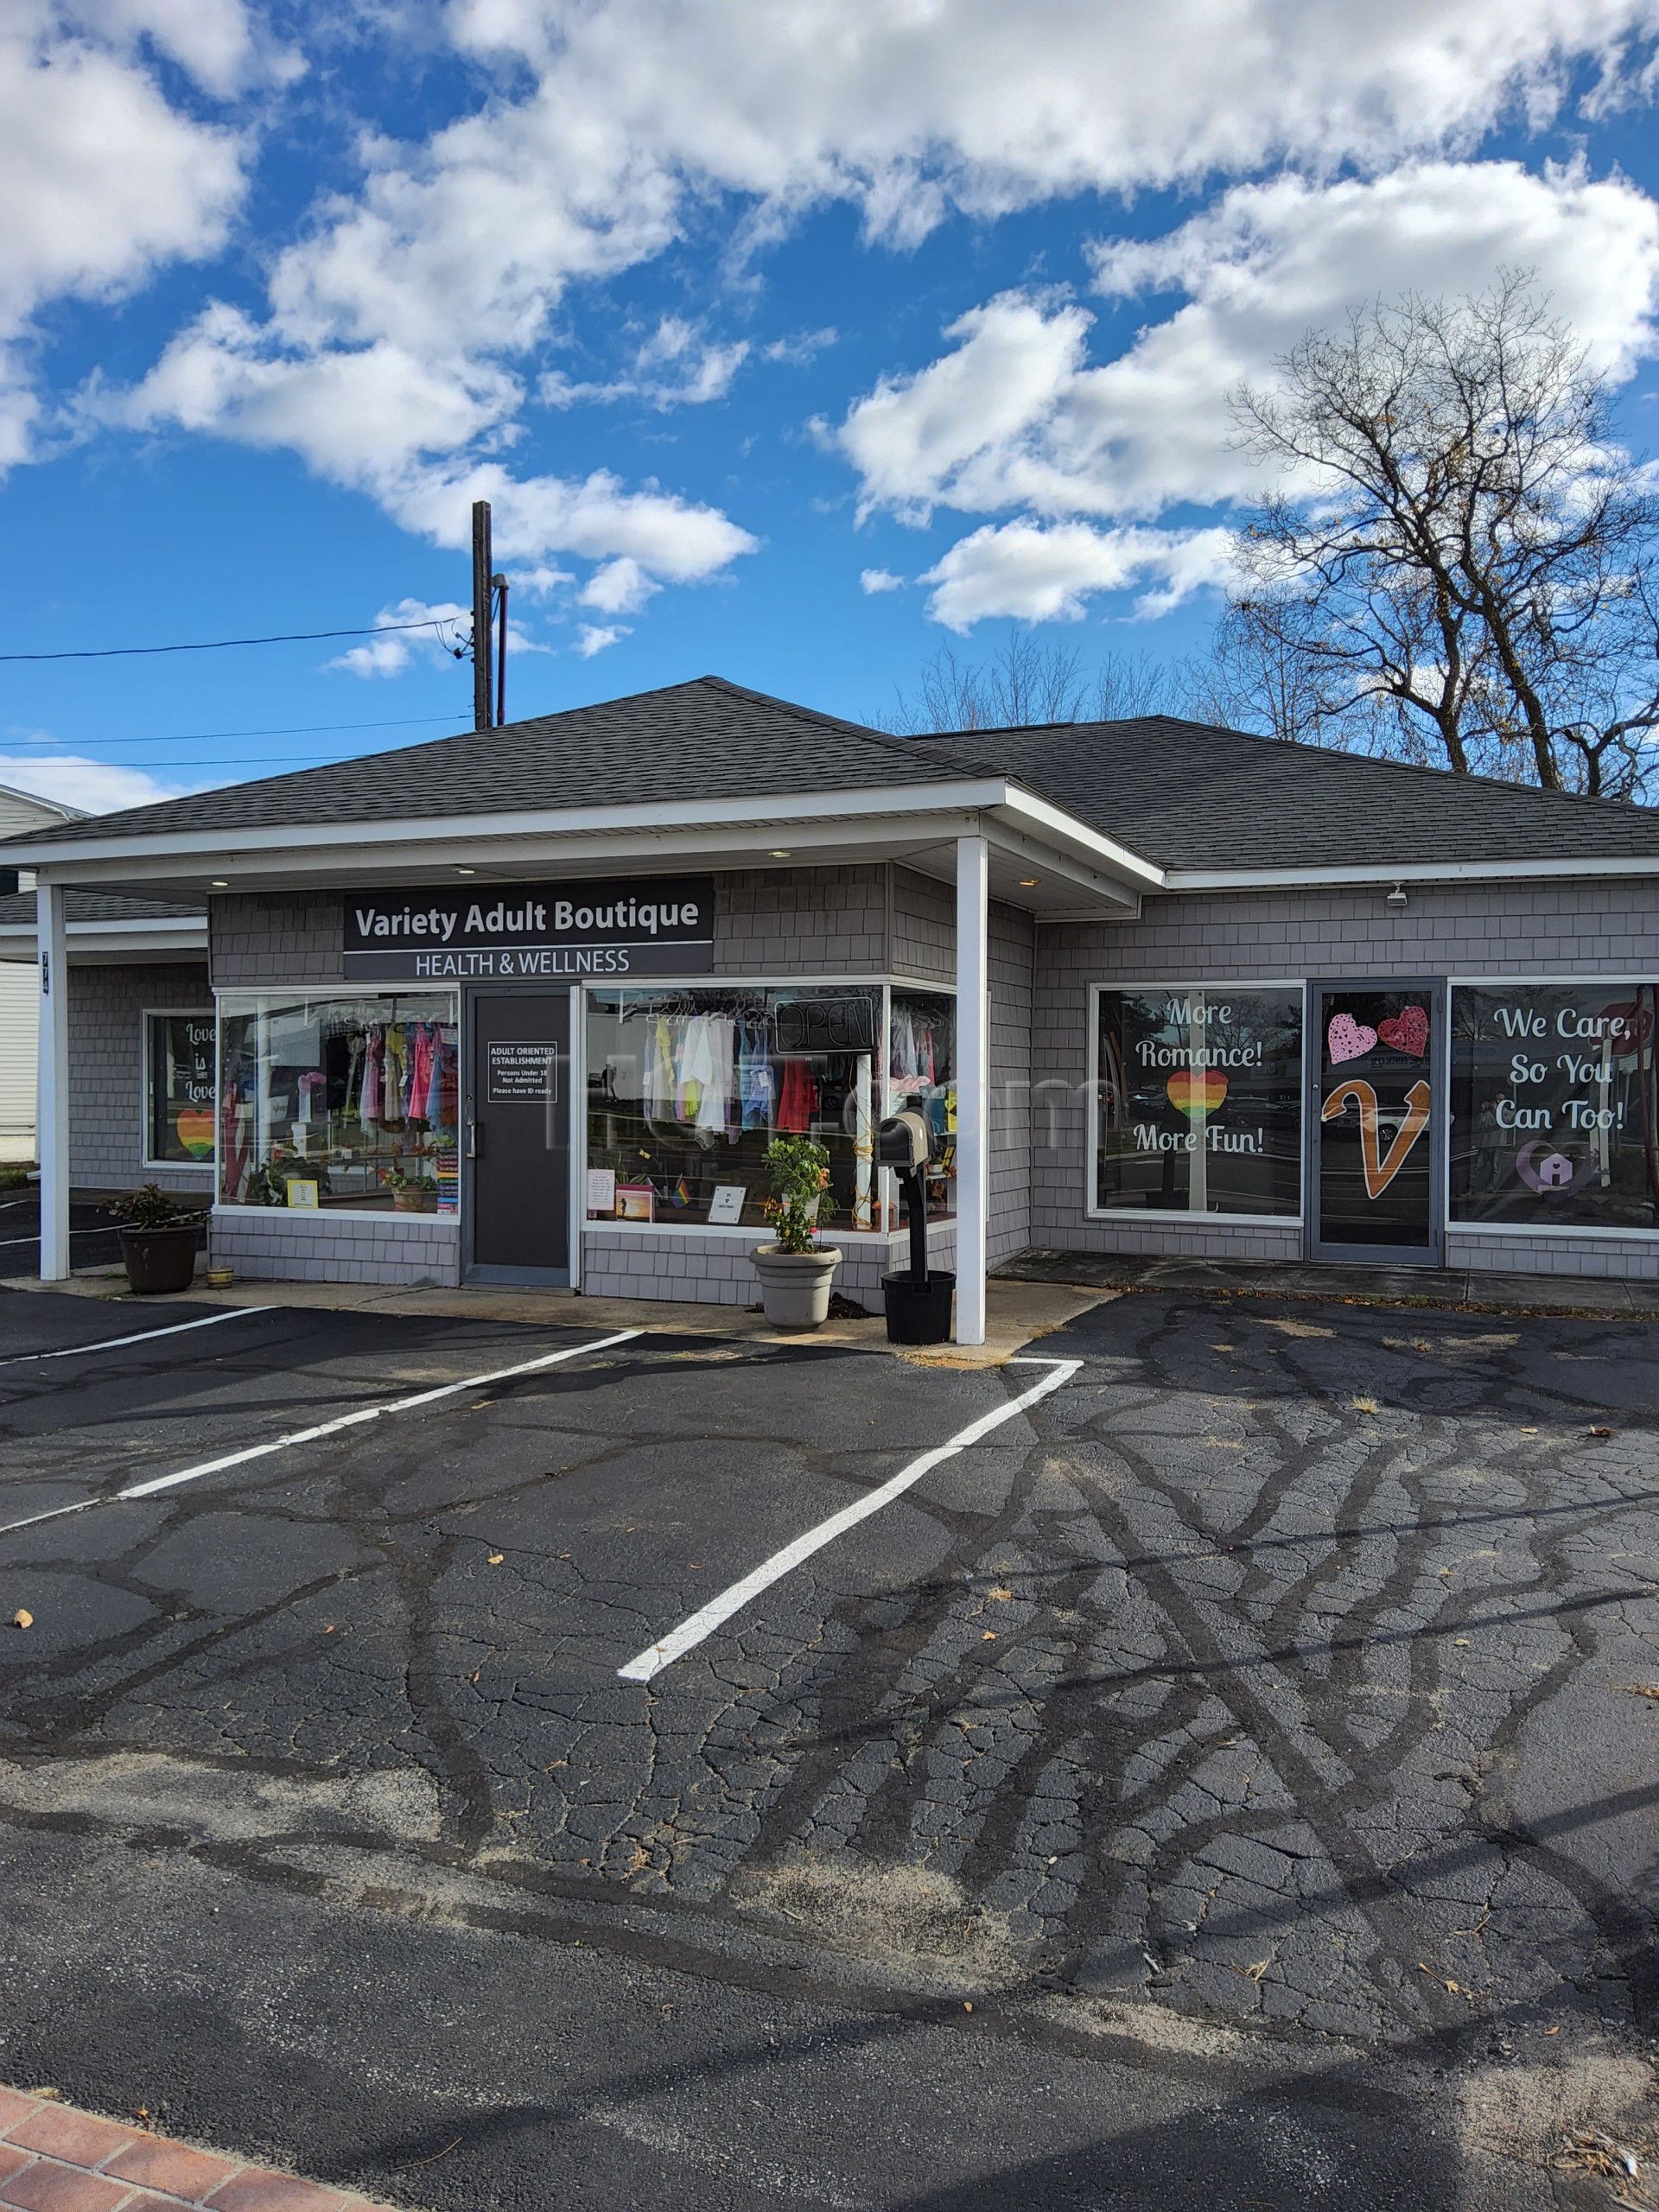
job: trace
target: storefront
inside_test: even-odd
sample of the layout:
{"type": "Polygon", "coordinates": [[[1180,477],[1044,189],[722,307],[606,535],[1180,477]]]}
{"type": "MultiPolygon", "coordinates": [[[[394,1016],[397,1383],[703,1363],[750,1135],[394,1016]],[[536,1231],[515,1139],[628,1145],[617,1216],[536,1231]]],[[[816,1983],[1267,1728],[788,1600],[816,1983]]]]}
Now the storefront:
{"type": "Polygon", "coordinates": [[[41,1117],[48,1276],[66,1272],[67,1188],[155,1179],[212,1192],[213,1255],[244,1274],[395,1282],[527,1282],[615,1294],[752,1302],[772,1137],[810,1131],[830,1156],[823,1225],[845,1255],[840,1288],[874,1311],[905,1243],[899,1193],[874,1156],[880,1117],[914,1103],[933,1131],[933,1246],[960,1276],[958,1335],[982,1333],[985,1271],[1026,1247],[1659,1275],[1659,819],[1641,810],[1485,785],[1168,722],[912,741],[883,737],[707,679],[673,690],[50,830],[15,852],[40,874],[40,913],[0,913],[0,956],[44,958],[41,1117]],[[91,938],[88,902],[156,919],[121,944],[91,938]],[[416,791],[449,793],[442,816],[410,802],[416,791]]]}

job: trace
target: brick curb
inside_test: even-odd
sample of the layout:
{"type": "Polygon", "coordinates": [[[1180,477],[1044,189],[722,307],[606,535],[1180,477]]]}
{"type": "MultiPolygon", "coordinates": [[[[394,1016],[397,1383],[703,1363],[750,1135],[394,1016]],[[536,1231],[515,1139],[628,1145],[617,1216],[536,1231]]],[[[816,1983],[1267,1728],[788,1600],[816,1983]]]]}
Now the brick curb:
{"type": "Polygon", "coordinates": [[[14,2212],[395,2212],[359,2196],[98,2116],[54,2098],[0,2087],[0,2208],[14,2212]]]}

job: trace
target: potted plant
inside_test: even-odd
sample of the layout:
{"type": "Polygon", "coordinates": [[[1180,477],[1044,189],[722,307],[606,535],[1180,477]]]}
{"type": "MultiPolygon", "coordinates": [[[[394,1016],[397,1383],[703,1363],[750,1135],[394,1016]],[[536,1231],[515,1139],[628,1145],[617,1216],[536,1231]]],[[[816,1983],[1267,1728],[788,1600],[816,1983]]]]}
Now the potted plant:
{"type": "Polygon", "coordinates": [[[827,1318],[833,1277],[843,1255],[817,1243],[818,1218],[830,1183],[828,1153],[823,1144],[806,1135],[785,1135],[772,1139],[766,1154],[772,1193],[764,1208],[774,1228],[775,1242],[755,1248],[751,1258],[761,1281],[763,1306],[767,1320],[776,1327],[805,1329],[820,1326],[827,1318]]]}
{"type": "Polygon", "coordinates": [[[410,1173],[392,1166],[381,1172],[381,1181],[392,1192],[393,1211],[424,1213],[436,1211],[438,1185],[435,1179],[418,1173],[410,1173]]]}
{"type": "Polygon", "coordinates": [[[176,1294],[191,1287],[202,1219],[200,1212],[187,1212],[153,1182],[109,1204],[107,1212],[120,1224],[119,1238],[130,1286],[134,1294],[141,1295],[176,1294]]]}

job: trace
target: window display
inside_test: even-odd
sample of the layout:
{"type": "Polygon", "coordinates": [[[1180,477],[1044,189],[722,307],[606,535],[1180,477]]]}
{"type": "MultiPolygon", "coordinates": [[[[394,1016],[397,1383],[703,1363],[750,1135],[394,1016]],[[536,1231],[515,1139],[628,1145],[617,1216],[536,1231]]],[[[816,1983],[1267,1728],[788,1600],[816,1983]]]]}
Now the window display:
{"type": "Polygon", "coordinates": [[[1565,982],[1546,984],[1459,986],[1452,993],[1452,1102],[1450,1215],[1454,1223],[1599,1230],[1650,1230],[1659,1225],[1659,1083],[1656,1079],[1654,1039],[1659,1015],[1659,984],[1646,982],[1565,982]]]}
{"type": "MultiPolygon", "coordinates": [[[[886,1114],[912,1109],[925,1115],[931,1132],[931,1153],[927,1178],[927,1210],[930,1221],[950,1217],[955,1211],[957,1098],[955,1062],[956,1007],[952,996],[894,987],[892,995],[886,1114]]],[[[889,1215],[897,1221],[908,1218],[894,1176],[884,1175],[889,1215]]]]}
{"type": "Polygon", "coordinates": [[[305,1209],[454,1213],[457,1208],[459,1089],[455,1000],[449,993],[328,996],[225,994],[219,1003],[219,1203],[305,1209]]]}
{"type": "Polygon", "coordinates": [[[877,988],[804,986],[771,989],[734,988],[596,990],[588,997],[588,1217],[766,1229],[766,1147],[777,1134],[811,1134],[830,1149],[831,1183],[821,1212],[824,1227],[837,1231],[877,1228],[879,1200],[874,1169],[874,1076],[880,1031],[881,995],[877,988]]]}
{"type": "Polygon", "coordinates": [[[154,1013],[144,1015],[146,1075],[145,1160],[151,1165],[210,1166],[214,1149],[214,1060],[215,1019],[211,1011],[184,1014],[154,1013]]]}
{"type": "Polygon", "coordinates": [[[1101,991],[1098,999],[1097,1127],[1095,1205],[1098,1211],[1136,1210],[1294,1218],[1300,1211],[1302,1132],[1302,994],[1299,986],[1179,986],[1101,991]]]}

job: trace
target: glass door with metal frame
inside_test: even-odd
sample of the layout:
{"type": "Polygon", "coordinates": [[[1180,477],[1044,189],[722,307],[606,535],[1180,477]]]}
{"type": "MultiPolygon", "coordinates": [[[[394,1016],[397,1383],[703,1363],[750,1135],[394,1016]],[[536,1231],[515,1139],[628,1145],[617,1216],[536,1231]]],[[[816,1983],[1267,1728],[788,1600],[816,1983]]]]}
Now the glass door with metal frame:
{"type": "Polygon", "coordinates": [[[466,1081],[463,1113],[464,1273],[472,1281],[569,1285],[571,1279],[570,1192],[571,1001],[569,990],[478,989],[467,994],[466,1081]]]}
{"type": "Polygon", "coordinates": [[[1442,1242],[1439,1197],[1445,1113],[1443,988],[1440,983],[1314,983],[1310,989],[1311,1252],[1315,1258],[1423,1266],[1441,1264],[1442,1242]]]}

